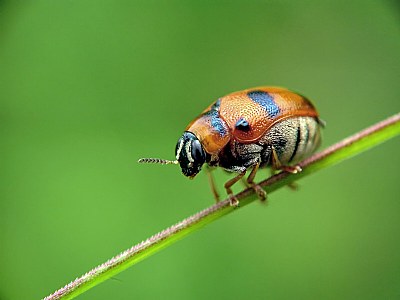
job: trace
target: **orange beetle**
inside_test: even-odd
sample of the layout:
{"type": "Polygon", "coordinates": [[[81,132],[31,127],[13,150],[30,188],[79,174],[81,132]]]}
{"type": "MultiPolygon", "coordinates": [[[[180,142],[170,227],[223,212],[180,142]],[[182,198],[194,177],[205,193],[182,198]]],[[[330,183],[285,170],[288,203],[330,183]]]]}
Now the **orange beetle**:
{"type": "MultiPolygon", "coordinates": [[[[295,173],[302,170],[295,164],[311,154],[319,146],[321,138],[320,131],[322,123],[315,108],[307,98],[283,88],[273,87],[259,87],[232,93],[220,98],[206,109],[202,114],[189,124],[176,146],[176,160],[172,161],[160,159],[144,158],[138,162],[172,164],[180,164],[183,175],[193,179],[200,171],[204,163],[211,167],[221,167],[227,171],[239,173],[236,177],[226,182],[225,187],[232,205],[238,205],[238,201],[233,195],[231,186],[243,177],[248,169],[253,169],[247,179],[247,183],[256,191],[261,200],[265,200],[266,194],[264,190],[253,181],[258,169],[262,167],[270,166],[275,170],[283,170],[295,173]]],[[[214,194],[218,201],[218,195],[211,179],[211,184],[214,194]]]]}

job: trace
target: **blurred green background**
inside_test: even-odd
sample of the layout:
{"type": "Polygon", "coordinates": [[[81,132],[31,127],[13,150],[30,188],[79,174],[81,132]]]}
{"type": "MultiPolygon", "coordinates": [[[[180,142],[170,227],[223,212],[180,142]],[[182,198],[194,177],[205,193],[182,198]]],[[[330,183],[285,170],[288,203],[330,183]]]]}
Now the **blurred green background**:
{"type": "MultiPolygon", "coordinates": [[[[140,165],[135,162],[141,157],[173,158],[176,141],[188,123],[219,96],[245,88],[261,85],[285,86],[305,94],[314,101],[327,125],[323,135],[325,147],[400,110],[400,17],[398,1],[93,1],[0,1],[0,140],[1,146],[0,199],[0,299],[37,299],[47,295],[105,260],[162,229],[214,202],[204,172],[193,181],[187,180],[175,166],[140,165]]],[[[82,295],[84,299],[400,299],[400,229],[399,142],[398,138],[341,164],[301,180],[298,193],[285,188],[270,195],[268,207],[255,203],[222,219],[82,295]]],[[[230,176],[217,170],[217,180],[220,188],[230,176]]]]}

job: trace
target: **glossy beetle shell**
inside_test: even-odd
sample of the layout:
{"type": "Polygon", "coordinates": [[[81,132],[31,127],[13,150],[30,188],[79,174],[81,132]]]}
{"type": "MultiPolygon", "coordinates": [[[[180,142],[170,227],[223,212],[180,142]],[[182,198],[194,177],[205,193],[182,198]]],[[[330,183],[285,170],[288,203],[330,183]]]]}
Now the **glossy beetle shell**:
{"type": "Polygon", "coordinates": [[[212,155],[216,154],[224,148],[232,139],[243,144],[249,144],[254,143],[261,139],[274,125],[286,119],[294,117],[311,117],[318,118],[318,113],[310,101],[304,97],[298,94],[283,88],[275,87],[259,87],[232,93],[220,98],[215,103],[210,106],[185,129],[195,134],[200,141],[206,152],[212,155]]]}

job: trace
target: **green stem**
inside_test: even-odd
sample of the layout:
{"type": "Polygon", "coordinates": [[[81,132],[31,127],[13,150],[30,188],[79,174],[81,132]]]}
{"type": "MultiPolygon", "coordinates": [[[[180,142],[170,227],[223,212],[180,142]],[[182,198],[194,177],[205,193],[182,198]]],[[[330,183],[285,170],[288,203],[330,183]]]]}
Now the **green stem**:
{"type": "MultiPolygon", "coordinates": [[[[236,211],[241,208],[235,208],[229,205],[229,200],[224,200],[193,215],[125,251],[93,269],[44,299],[71,299],[111,277],[166,247],[178,240],[211,222],[231,212],[236,211]]],[[[303,171],[297,174],[291,174],[286,172],[282,172],[263,181],[259,184],[269,193],[285,185],[324,168],[331,166],[360,153],[381,143],[400,134],[400,113],[391,117],[368,128],[330,147],[325,150],[310,157],[299,164],[303,171]]],[[[254,201],[256,197],[252,189],[247,189],[236,195],[240,203],[240,207],[242,207],[254,201]]]]}

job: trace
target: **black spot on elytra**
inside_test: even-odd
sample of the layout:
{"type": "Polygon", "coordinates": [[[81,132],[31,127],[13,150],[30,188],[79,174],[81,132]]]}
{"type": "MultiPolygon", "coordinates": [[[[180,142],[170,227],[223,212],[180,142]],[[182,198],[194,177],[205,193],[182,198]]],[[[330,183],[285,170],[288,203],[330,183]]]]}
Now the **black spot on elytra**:
{"type": "Polygon", "coordinates": [[[250,130],[250,126],[248,122],[248,121],[243,118],[241,118],[236,122],[235,127],[235,128],[241,131],[242,131],[246,132],[250,130]]]}

